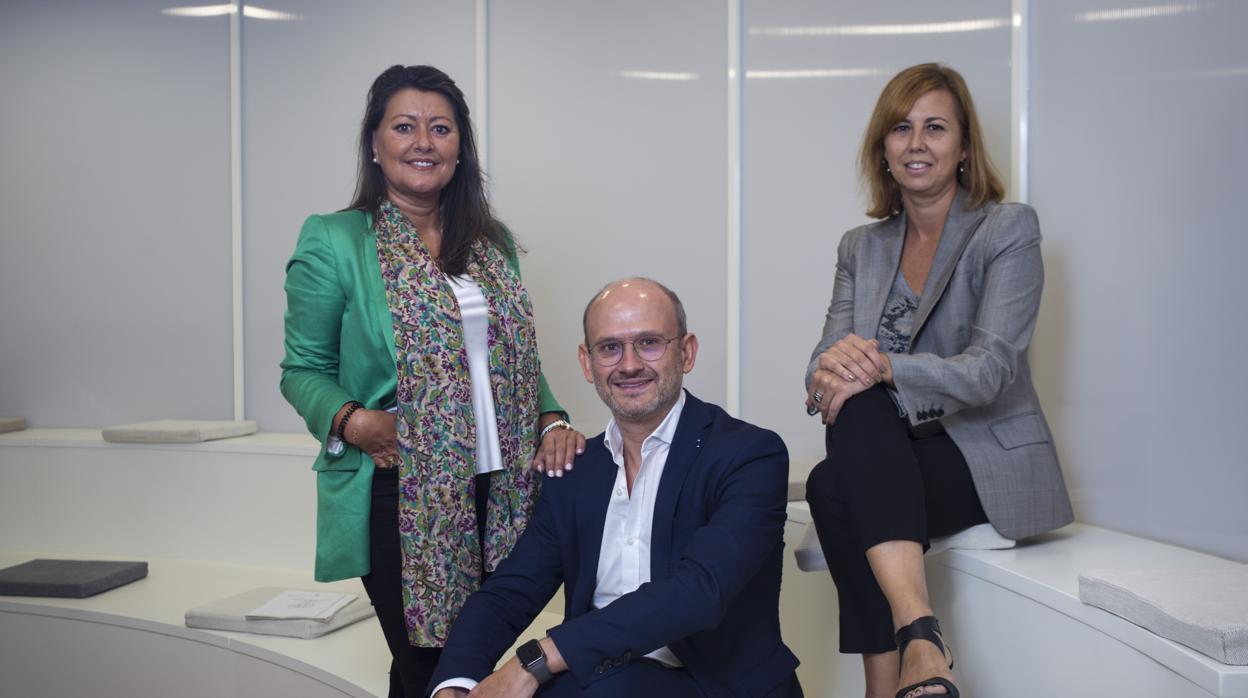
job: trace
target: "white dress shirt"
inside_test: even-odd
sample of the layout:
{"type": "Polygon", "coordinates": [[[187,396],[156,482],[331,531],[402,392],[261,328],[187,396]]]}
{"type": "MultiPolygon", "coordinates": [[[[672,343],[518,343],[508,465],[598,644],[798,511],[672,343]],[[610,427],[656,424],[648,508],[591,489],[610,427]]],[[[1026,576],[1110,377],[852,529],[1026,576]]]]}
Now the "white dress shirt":
{"type": "MultiPolygon", "coordinates": [[[[662,475],[685,401],[685,395],[682,390],[678,400],[654,432],[643,441],[641,448],[642,462],[633,484],[631,496],[627,487],[622,436],[614,418],[609,422],[603,438],[618,469],[604,524],[593,602],[594,608],[603,608],[620,597],[637,589],[651,579],[651,540],[655,505],[662,475]]],[[[668,647],[661,647],[646,655],[670,666],[684,666],[668,647]]]]}
{"type": "MultiPolygon", "coordinates": [[[[655,504],[664,468],[686,399],[683,389],[677,401],[656,429],[643,441],[641,449],[642,462],[629,494],[625,469],[622,434],[614,419],[609,421],[604,436],[604,444],[609,450],[618,469],[605,518],[592,605],[600,609],[652,579],[650,554],[655,504]]],[[[684,665],[669,647],[664,646],[644,655],[672,667],[680,667],[684,665]]],[[[453,678],[440,683],[433,692],[450,687],[459,687],[470,690],[478,684],[469,678],[453,678]]]]}

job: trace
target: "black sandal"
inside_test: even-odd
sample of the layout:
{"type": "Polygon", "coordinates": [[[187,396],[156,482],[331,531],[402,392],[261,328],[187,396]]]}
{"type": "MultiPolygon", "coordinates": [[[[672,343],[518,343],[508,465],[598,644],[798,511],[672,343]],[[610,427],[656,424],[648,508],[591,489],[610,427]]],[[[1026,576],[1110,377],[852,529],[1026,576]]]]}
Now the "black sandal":
{"type": "MultiPolygon", "coordinates": [[[[897,631],[895,637],[899,652],[899,667],[904,661],[904,653],[912,640],[925,640],[935,645],[948,660],[948,666],[951,670],[954,665],[951,651],[945,645],[937,619],[933,616],[923,616],[897,631]]],[[[900,689],[894,698],[903,698],[910,692],[920,688],[935,687],[942,687],[946,689],[949,698],[958,698],[960,694],[956,686],[943,677],[933,677],[900,689]]]]}

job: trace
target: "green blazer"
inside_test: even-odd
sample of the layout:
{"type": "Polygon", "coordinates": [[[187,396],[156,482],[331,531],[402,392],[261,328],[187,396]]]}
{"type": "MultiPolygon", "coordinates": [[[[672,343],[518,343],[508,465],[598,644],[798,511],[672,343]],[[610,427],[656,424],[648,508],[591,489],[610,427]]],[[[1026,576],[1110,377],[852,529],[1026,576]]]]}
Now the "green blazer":
{"type": "MultiPolygon", "coordinates": [[[[371,214],[356,210],[309,216],[302,228],[296,248],[286,268],[285,356],[282,362],[281,393],[295,408],[322,446],[312,468],[316,471],[318,504],[315,580],[328,582],[369,573],[369,519],[373,462],[367,454],[351,445],[339,456],[328,453],[324,446],[331,432],[333,418],[343,404],[356,399],[370,409],[385,409],[394,406],[397,380],[392,320],[380,271],[371,214]]],[[[539,376],[539,410],[562,412],[543,376],[539,376]]],[[[511,266],[519,273],[518,259],[510,257],[511,266]]]]}

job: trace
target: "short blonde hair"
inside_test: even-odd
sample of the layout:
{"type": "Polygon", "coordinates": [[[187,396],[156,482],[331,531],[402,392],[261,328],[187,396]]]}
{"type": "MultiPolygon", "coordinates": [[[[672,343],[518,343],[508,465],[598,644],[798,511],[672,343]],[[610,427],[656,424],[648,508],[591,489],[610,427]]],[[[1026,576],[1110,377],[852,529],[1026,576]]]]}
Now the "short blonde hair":
{"type": "Polygon", "coordinates": [[[967,207],[978,208],[991,201],[1000,201],[1005,193],[1002,182],[986,151],[971,95],[962,76],[955,69],[935,63],[924,63],[904,69],[890,80],[879,97],[865,132],[859,158],[860,175],[869,198],[867,215],[879,219],[886,218],[902,210],[901,190],[884,163],[884,139],[893,127],[907,116],[918,98],[934,90],[945,90],[953,96],[962,133],[962,145],[966,152],[966,157],[958,177],[959,185],[969,191],[967,207]]]}

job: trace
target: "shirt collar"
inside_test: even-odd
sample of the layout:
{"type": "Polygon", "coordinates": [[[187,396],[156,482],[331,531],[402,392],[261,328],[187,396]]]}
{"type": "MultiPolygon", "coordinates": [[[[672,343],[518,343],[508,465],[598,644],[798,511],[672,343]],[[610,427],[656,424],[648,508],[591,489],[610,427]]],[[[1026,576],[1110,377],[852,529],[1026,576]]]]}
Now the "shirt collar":
{"type": "MultiPolygon", "coordinates": [[[[655,440],[671,446],[686,400],[686,394],[682,388],[677,400],[658,427],[643,441],[642,448],[643,452],[655,440]]],[[[623,463],[623,438],[616,421],[613,416],[609,421],[604,434],[604,443],[611,453],[614,461],[618,464],[623,463]]]]}

